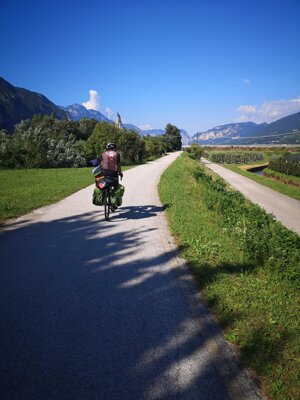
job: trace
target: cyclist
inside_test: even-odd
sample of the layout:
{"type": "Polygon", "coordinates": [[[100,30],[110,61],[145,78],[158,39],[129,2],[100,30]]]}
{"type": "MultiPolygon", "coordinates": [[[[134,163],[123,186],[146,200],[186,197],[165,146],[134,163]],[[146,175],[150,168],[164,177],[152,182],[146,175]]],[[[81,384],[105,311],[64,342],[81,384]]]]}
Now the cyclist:
{"type": "Polygon", "coordinates": [[[112,143],[108,143],[106,146],[106,151],[104,151],[101,155],[100,159],[100,163],[102,171],[102,174],[106,177],[110,178],[114,178],[118,185],[118,176],[124,177],[123,176],[123,174],[121,170],[121,164],[120,155],[117,151],[117,149],[116,144],[112,143]]]}
{"type": "MultiPolygon", "coordinates": [[[[118,176],[123,177],[123,174],[121,170],[121,164],[120,155],[117,151],[116,144],[112,143],[108,143],[106,146],[106,150],[101,155],[100,159],[100,163],[102,171],[102,175],[106,177],[108,181],[112,184],[113,192],[116,193],[116,190],[119,186],[118,176]]],[[[117,207],[115,206],[110,206],[111,211],[115,211],[117,207]]]]}

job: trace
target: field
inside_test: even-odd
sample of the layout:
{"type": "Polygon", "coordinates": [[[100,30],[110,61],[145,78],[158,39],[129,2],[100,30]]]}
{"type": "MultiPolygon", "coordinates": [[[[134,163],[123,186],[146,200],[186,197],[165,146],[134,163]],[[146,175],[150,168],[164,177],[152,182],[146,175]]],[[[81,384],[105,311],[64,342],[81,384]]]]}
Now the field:
{"type": "Polygon", "coordinates": [[[167,213],[171,228],[179,243],[182,256],[187,260],[209,306],[223,326],[226,338],[237,347],[242,363],[257,373],[267,397],[278,400],[295,400],[299,398],[299,370],[300,348],[299,335],[300,327],[299,310],[300,306],[299,291],[299,280],[300,248],[299,237],[279,224],[258,207],[253,205],[236,192],[230,191],[222,181],[216,177],[210,178],[211,174],[200,168],[200,164],[184,155],[166,170],[161,179],[159,189],[162,202],[168,204],[167,213]]]}
{"type": "MultiPolygon", "coordinates": [[[[63,168],[59,169],[30,169],[8,170],[0,170],[0,220],[2,223],[5,219],[14,218],[40,207],[54,203],[75,192],[89,185],[93,184],[94,178],[91,172],[91,168],[63,168]]],[[[122,169],[125,170],[131,167],[129,166],[122,169]]]]}

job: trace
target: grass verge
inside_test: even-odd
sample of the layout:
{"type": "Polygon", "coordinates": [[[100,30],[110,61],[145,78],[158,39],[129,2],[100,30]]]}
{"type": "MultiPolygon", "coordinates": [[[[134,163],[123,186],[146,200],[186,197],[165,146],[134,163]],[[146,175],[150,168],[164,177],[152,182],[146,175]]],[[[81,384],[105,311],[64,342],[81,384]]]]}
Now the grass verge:
{"type": "Polygon", "coordinates": [[[282,182],[283,183],[297,187],[300,189],[300,177],[289,175],[287,175],[287,174],[275,171],[269,168],[265,168],[264,170],[264,174],[268,175],[266,176],[268,177],[282,182]]]}
{"type": "Polygon", "coordinates": [[[243,169],[239,166],[230,164],[223,164],[224,167],[249,178],[261,184],[281,193],[290,197],[300,200],[300,189],[296,187],[291,186],[279,181],[271,179],[267,177],[257,175],[251,172],[247,171],[243,169]]]}
{"type": "Polygon", "coordinates": [[[182,155],[163,173],[159,186],[161,201],[168,205],[167,214],[172,231],[179,241],[182,255],[188,262],[202,290],[204,297],[222,325],[227,339],[237,345],[242,363],[255,371],[260,377],[264,389],[270,398],[278,400],[295,400],[299,398],[299,368],[300,350],[299,335],[300,327],[299,312],[300,302],[298,289],[299,281],[299,237],[283,227],[262,211],[235,192],[229,193],[220,180],[210,180],[200,168],[198,163],[182,155]]]}
{"type": "MultiPolygon", "coordinates": [[[[14,218],[27,213],[37,208],[54,203],[75,192],[93,183],[95,179],[91,173],[91,168],[63,168],[59,169],[38,169],[0,170],[0,223],[10,218],[14,218]]],[[[122,167],[123,170],[131,168],[135,165],[122,167]]]]}

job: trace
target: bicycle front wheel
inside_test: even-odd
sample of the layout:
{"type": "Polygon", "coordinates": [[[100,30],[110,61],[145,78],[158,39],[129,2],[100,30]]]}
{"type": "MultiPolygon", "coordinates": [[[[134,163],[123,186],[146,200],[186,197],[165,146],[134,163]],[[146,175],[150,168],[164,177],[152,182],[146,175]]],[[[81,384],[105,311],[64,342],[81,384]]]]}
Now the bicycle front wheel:
{"type": "Polygon", "coordinates": [[[105,191],[104,196],[104,206],[105,220],[107,221],[109,220],[110,208],[110,196],[108,187],[105,191]]]}

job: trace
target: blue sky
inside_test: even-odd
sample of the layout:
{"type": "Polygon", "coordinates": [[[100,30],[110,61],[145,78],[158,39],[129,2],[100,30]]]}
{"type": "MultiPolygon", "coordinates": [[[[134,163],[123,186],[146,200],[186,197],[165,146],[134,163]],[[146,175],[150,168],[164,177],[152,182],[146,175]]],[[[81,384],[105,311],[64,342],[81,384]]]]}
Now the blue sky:
{"type": "Polygon", "coordinates": [[[271,121],[300,110],[300,0],[266,0],[262,1],[224,0],[168,0],[80,1],[0,0],[0,75],[16,86],[42,93],[55,103],[63,106],[84,102],[104,113],[120,113],[123,120],[142,127],[163,128],[169,122],[192,133],[205,130],[217,125],[230,122],[252,120],[256,122],[271,121]]]}

